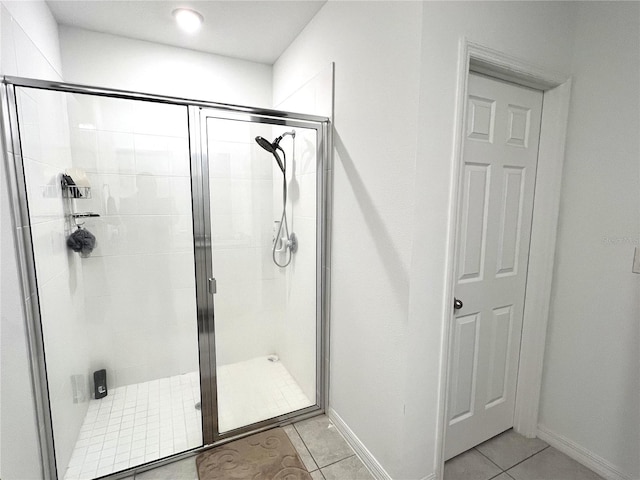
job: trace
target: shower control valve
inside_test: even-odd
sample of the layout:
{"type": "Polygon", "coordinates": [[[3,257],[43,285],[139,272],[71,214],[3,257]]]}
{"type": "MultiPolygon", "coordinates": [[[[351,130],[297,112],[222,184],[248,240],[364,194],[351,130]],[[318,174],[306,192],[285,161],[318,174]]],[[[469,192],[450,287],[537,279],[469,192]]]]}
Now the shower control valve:
{"type": "Polygon", "coordinates": [[[290,249],[291,253],[296,253],[298,246],[298,242],[297,237],[295,233],[291,233],[290,237],[287,243],[287,247],[290,249]]]}
{"type": "Polygon", "coordinates": [[[289,238],[285,237],[281,237],[281,238],[277,246],[281,248],[276,248],[274,252],[280,253],[285,252],[288,248],[292,253],[296,253],[298,246],[297,236],[293,233],[290,233],[289,238]]]}

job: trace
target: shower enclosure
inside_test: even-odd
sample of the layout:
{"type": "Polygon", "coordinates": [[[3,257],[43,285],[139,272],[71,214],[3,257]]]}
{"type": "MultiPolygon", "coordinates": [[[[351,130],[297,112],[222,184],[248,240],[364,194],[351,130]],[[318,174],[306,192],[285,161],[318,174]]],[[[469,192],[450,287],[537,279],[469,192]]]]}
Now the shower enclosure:
{"type": "Polygon", "coordinates": [[[322,412],[326,403],[325,240],[325,186],[329,123],[327,118],[29,79],[5,78],[3,105],[14,213],[21,256],[24,295],[31,300],[28,324],[42,449],[49,478],[72,479],[121,476],[135,468],[146,468],[243,435],[322,412]],[[287,160],[286,176],[272,155],[254,140],[276,138],[287,133],[278,146],[287,160]],[[80,229],[96,238],[81,256],[67,246],[67,238],[80,229]],[[286,218],[288,235],[280,223],[286,218]]]}

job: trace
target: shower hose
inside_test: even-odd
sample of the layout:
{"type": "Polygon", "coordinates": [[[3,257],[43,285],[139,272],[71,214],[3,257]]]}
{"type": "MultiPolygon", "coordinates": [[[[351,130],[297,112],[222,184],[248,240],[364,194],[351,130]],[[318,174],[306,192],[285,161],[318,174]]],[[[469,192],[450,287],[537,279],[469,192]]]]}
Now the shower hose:
{"type": "Polygon", "coordinates": [[[286,171],[287,162],[286,161],[286,154],[283,149],[278,146],[278,149],[282,152],[283,158],[283,167],[282,171],[283,175],[283,186],[282,190],[283,194],[283,207],[278,229],[273,243],[272,252],[272,258],[274,263],[281,268],[287,267],[291,262],[293,255],[291,249],[287,218],[286,210],[287,194],[286,171]],[[286,263],[283,264],[279,263],[276,257],[276,253],[282,251],[288,252],[288,257],[286,263]],[[284,226],[284,233],[287,240],[286,241],[280,250],[277,249],[278,243],[282,241],[281,234],[283,230],[283,224],[284,226]]]}

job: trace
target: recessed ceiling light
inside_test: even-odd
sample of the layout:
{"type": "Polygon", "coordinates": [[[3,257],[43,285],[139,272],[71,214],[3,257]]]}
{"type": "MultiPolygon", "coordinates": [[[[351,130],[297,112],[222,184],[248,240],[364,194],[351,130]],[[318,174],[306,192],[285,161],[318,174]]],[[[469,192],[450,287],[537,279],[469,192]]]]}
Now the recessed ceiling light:
{"type": "Polygon", "coordinates": [[[200,27],[204,20],[201,14],[193,10],[182,8],[173,11],[173,15],[178,25],[181,29],[187,33],[191,34],[196,32],[200,27]]]}

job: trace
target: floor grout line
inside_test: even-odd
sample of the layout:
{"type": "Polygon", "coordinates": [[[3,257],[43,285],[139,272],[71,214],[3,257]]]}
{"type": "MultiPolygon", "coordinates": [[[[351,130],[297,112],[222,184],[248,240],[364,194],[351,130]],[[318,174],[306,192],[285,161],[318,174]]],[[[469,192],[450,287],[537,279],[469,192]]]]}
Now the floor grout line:
{"type": "Polygon", "coordinates": [[[550,447],[550,445],[548,445],[539,451],[529,456],[518,462],[512,466],[507,470],[505,470],[505,473],[508,473],[508,470],[510,470],[514,468],[527,460],[528,460],[532,458],[550,447]]]}
{"type": "MultiPolygon", "coordinates": [[[[494,465],[501,470],[500,474],[501,473],[507,472],[498,465],[490,458],[475,447],[472,447],[475,451],[479,453],[488,460],[494,465]]],[[[490,478],[496,478],[494,477],[496,476],[492,477],[490,478]]]]}
{"type": "Polygon", "coordinates": [[[546,446],[539,451],[532,454],[519,461],[505,470],[494,462],[493,460],[478,449],[477,450],[477,446],[471,448],[479,453],[488,460],[494,465],[501,470],[501,473],[494,476],[487,480],[491,480],[498,476],[502,473],[507,473],[508,475],[508,471],[527,460],[537,455],[551,446],[549,445],[546,446]]]}
{"type": "Polygon", "coordinates": [[[311,457],[317,467],[317,470],[320,470],[321,467],[319,466],[318,462],[310,450],[304,439],[296,427],[296,424],[301,422],[297,422],[292,424],[293,427],[296,432],[300,438],[304,446],[311,457]]]}
{"type": "MultiPolygon", "coordinates": [[[[305,447],[314,461],[317,467],[318,467],[317,470],[321,471],[322,469],[346,459],[351,457],[356,456],[355,451],[353,454],[331,463],[322,467],[321,468],[318,461],[311,452],[307,445],[302,436],[296,427],[296,424],[299,423],[306,421],[307,420],[302,420],[302,421],[292,424],[297,432],[305,447]]],[[[333,426],[333,424],[329,419],[329,421],[333,426]]]]}
{"type": "Polygon", "coordinates": [[[324,468],[334,465],[342,461],[356,456],[355,452],[354,454],[350,455],[339,460],[338,460],[319,468],[320,471],[324,468]]]}
{"type": "Polygon", "coordinates": [[[505,471],[502,471],[496,475],[493,476],[486,480],[492,480],[503,474],[507,474],[506,473],[505,471]]]}

